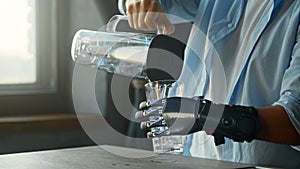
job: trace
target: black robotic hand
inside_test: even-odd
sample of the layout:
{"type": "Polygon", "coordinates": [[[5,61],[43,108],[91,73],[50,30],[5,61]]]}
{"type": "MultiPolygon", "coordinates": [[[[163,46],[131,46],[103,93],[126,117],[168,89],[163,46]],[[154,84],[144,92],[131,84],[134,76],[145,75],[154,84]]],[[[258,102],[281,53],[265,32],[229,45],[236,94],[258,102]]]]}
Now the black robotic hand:
{"type": "Polygon", "coordinates": [[[250,142],[254,139],[259,127],[258,115],[254,107],[215,104],[208,100],[206,100],[202,97],[189,98],[173,97],[172,98],[162,99],[152,102],[141,102],[140,107],[141,111],[136,113],[136,119],[141,120],[141,128],[151,130],[148,134],[149,137],[156,137],[166,135],[184,135],[203,130],[214,136],[216,145],[225,143],[224,136],[239,142],[243,142],[245,141],[250,142]]]}

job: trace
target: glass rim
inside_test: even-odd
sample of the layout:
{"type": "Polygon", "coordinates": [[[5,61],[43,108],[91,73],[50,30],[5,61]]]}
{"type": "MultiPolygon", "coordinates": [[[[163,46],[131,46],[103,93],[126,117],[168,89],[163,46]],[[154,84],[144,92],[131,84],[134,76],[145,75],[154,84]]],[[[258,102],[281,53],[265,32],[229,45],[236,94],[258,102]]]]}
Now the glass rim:
{"type": "Polygon", "coordinates": [[[178,81],[174,80],[170,79],[171,80],[163,80],[151,81],[145,84],[145,87],[151,87],[161,85],[170,85],[178,81]]]}

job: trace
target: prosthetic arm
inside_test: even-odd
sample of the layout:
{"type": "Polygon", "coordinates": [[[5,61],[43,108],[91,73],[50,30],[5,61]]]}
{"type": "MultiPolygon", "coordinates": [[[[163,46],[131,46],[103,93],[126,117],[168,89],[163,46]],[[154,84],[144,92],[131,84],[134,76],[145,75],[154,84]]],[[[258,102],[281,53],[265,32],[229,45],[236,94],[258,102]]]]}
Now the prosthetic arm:
{"type": "Polygon", "coordinates": [[[183,135],[203,130],[207,133],[213,135],[215,139],[215,144],[218,145],[225,143],[224,136],[238,142],[245,142],[243,141],[251,142],[254,138],[259,129],[258,115],[254,107],[216,104],[202,97],[188,98],[173,97],[173,98],[162,99],[151,103],[149,102],[142,102],[139,108],[143,111],[136,112],[136,118],[141,119],[146,121],[141,122],[141,128],[146,129],[151,129],[147,136],[154,137],[168,135],[183,135]]]}

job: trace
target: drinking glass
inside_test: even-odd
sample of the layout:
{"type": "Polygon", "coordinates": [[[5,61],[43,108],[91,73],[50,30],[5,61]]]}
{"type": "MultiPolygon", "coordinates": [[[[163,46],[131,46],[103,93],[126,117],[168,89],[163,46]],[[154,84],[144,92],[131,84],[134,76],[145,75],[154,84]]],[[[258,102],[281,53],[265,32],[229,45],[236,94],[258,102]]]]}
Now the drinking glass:
{"type": "MultiPolygon", "coordinates": [[[[167,127],[155,127],[150,129],[152,133],[162,132],[167,131],[162,136],[157,137],[153,136],[152,140],[153,146],[153,151],[158,154],[182,154],[184,150],[184,144],[187,137],[186,136],[178,135],[168,135],[167,130],[167,127]]],[[[148,102],[152,102],[161,99],[170,97],[175,96],[181,91],[183,86],[179,84],[179,82],[172,80],[158,80],[160,81],[156,81],[150,82],[145,84],[145,90],[146,98],[148,102]]],[[[148,119],[151,120],[157,120],[163,118],[161,115],[159,116],[152,116],[148,119]]],[[[155,107],[151,107],[148,109],[155,109],[160,108],[156,106],[155,107]]]]}

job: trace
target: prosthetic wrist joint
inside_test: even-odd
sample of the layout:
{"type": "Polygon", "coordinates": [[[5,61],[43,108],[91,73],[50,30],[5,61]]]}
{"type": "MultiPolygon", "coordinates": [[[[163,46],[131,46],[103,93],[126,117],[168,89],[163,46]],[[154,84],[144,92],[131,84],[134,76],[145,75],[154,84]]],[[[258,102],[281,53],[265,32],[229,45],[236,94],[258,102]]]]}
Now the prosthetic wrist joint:
{"type": "Polygon", "coordinates": [[[259,129],[259,125],[258,114],[254,107],[241,106],[231,105],[225,105],[215,104],[210,101],[200,98],[199,103],[199,109],[196,121],[196,125],[201,128],[209,134],[213,135],[215,139],[215,144],[218,145],[225,143],[224,137],[229,138],[237,142],[245,142],[243,141],[251,142],[255,137],[259,129]]]}

